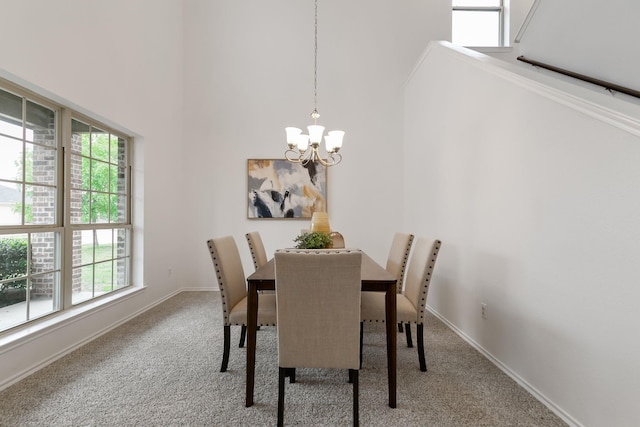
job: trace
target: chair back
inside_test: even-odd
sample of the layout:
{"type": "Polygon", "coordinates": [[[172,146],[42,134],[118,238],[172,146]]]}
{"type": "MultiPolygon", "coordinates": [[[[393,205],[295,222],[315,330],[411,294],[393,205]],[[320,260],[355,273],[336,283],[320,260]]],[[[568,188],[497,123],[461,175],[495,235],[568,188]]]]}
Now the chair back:
{"type": "Polygon", "coordinates": [[[249,246],[252,257],[253,263],[256,270],[268,262],[266,252],[259,232],[255,231],[246,234],[246,238],[249,246]]]}
{"type": "Polygon", "coordinates": [[[395,233],[389,252],[385,269],[396,277],[397,281],[397,293],[401,293],[403,288],[403,282],[405,271],[411,248],[414,238],[414,234],[402,233],[395,233]]]}
{"type": "Polygon", "coordinates": [[[215,271],[221,294],[224,324],[229,326],[229,315],[234,306],[243,299],[247,295],[244,272],[240,255],[235,241],[232,236],[227,236],[211,239],[207,241],[215,271]]]}
{"type": "Polygon", "coordinates": [[[359,351],[361,284],[361,263],[362,253],[357,250],[292,250],[277,250],[275,257],[276,297],[278,330],[278,358],[280,367],[334,368],[359,369],[359,351]]]}
{"type": "Polygon", "coordinates": [[[406,284],[404,294],[415,307],[418,315],[417,320],[417,324],[423,324],[427,297],[430,282],[435,264],[441,244],[439,240],[418,237],[416,241],[406,274],[406,284]]]}
{"type": "Polygon", "coordinates": [[[332,242],[332,248],[335,249],[341,249],[345,248],[345,243],[343,235],[340,232],[334,231],[330,233],[330,234],[332,242]]]}

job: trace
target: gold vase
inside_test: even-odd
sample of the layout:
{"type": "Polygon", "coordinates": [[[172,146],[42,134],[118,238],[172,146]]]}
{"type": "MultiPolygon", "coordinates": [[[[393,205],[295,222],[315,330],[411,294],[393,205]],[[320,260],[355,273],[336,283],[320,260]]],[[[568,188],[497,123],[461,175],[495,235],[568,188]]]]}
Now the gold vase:
{"type": "Polygon", "coordinates": [[[327,212],[315,212],[312,214],[310,232],[319,232],[330,233],[331,231],[327,212]]]}

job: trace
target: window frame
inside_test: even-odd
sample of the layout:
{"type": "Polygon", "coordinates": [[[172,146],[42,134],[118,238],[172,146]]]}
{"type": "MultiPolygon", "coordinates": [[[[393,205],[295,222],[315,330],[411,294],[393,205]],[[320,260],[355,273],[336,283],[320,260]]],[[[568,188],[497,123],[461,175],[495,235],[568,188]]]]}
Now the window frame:
{"type": "MultiPolygon", "coordinates": [[[[66,108],[63,112],[64,118],[64,150],[65,164],[72,165],[71,156],[79,154],[71,149],[71,141],[73,132],[71,123],[75,120],[117,136],[125,140],[126,197],[125,220],[120,222],[93,222],[90,217],[88,223],[77,223],[71,220],[72,209],[70,192],[76,190],[72,184],[71,169],[65,167],[65,182],[64,217],[65,224],[64,231],[64,242],[73,242],[74,233],[80,231],[90,231],[124,229],[127,234],[126,258],[128,258],[126,279],[128,284],[122,288],[114,289],[112,284],[112,290],[101,295],[74,302],[72,289],[66,289],[63,294],[64,306],[69,308],[89,302],[106,295],[111,295],[121,289],[132,287],[132,268],[133,264],[132,249],[133,245],[132,204],[132,144],[134,139],[101,122],[86,115],[66,108]]],[[[64,246],[64,271],[69,275],[73,274],[73,270],[81,267],[74,265],[73,244],[69,243],[64,246]]],[[[81,263],[81,265],[96,265],[102,263],[94,258],[92,262],[87,264],[81,263]]],[[[62,282],[70,287],[72,286],[71,280],[62,282]]],[[[95,160],[94,156],[89,158],[95,160]]]]}
{"type": "MultiPolygon", "coordinates": [[[[32,317],[30,313],[32,308],[29,297],[32,291],[31,277],[44,274],[39,272],[32,273],[29,266],[25,279],[28,285],[25,320],[8,324],[0,329],[0,335],[21,328],[28,327],[36,322],[65,312],[84,304],[93,302],[104,297],[112,296],[120,291],[134,288],[133,278],[134,272],[132,206],[133,201],[132,188],[132,175],[134,137],[104,123],[98,119],[63,105],[33,91],[0,77],[0,89],[22,99],[23,148],[26,143],[24,131],[27,120],[25,113],[25,106],[30,101],[53,111],[55,115],[55,180],[53,185],[47,184],[48,187],[55,187],[55,220],[50,224],[27,224],[25,206],[25,195],[22,196],[22,208],[20,224],[0,224],[0,237],[15,235],[26,235],[28,244],[31,245],[31,236],[37,233],[54,233],[55,239],[51,271],[58,275],[58,283],[53,284],[51,310],[32,317]],[[72,127],[72,119],[88,123],[124,141],[124,203],[123,216],[103,223],[72,224],[70,220],[72,191],[70,166],[72,127]],[[112,240],[112,261],[111,290],[97,294],[94,292],[90,298],[73,302],[73,232],[80,230],[108,230],[112,230],[112,237],[117,234],[117,230],[124,230],[125,238],[123,249],[115,247],[117,239],[112,240]],[[124,285],[117,286],[116,270],[115,265],[120,259],[124,259],[124,285]],[[121,250],[126,255],[116,259],[121,250]]],[[[24,171],[21,181],[16,178],[16,182],[26,186],[24,171]]],[[[32,254],[27,254],[28,267],[31,263],[32,254]]],[[[93,265],[105,260],[97,261],[94,257],[93,265]]]]}
{"type": "MultiPolygon", "coordinates": [[[[464,47],[477,48],[496,48],[509,47],[505,44],[506,36],[506,21],[505,12],[506,8],[505,4],[505,0],[499,0],[499,6],[454,6],[452,0],[452,14],[457,11],[468,12],[498,12],[498,45],[496,46],[480,45],[466,46],[464,47]]],[[[453,27],[451,37],[453,41],[453,27]]]]}

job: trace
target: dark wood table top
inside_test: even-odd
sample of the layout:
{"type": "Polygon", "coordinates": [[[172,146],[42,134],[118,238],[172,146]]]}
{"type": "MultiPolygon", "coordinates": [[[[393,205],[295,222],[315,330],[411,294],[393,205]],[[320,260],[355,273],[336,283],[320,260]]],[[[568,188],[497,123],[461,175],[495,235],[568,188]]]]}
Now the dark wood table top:
{"type": "MultiPolygon", "coordinates": [[[[366,254],[362,252],[362,270],[361,274],[363,291],[375,291],[386,292],[389,283],[396,284],[396,278],[366,254]]],[[[256,286],[258,290],[271,290],[275,289],[275,280],[274,259],[272,258],[269,262],[250,275],[247,279],[249,283],[256,286]]]]}

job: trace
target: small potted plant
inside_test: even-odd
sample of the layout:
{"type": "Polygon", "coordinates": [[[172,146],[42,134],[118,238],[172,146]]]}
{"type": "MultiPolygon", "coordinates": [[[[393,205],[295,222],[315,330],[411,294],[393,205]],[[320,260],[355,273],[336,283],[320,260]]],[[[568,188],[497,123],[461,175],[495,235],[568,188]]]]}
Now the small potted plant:
{"type": "Polygon", "coordinates": [[[305,233],[302,233],[293,240],[296,244],[295,248],[300,249],[323,249],[332,247],[332,239],[330,233],[320,232],[309,232],[305,233]]]}

